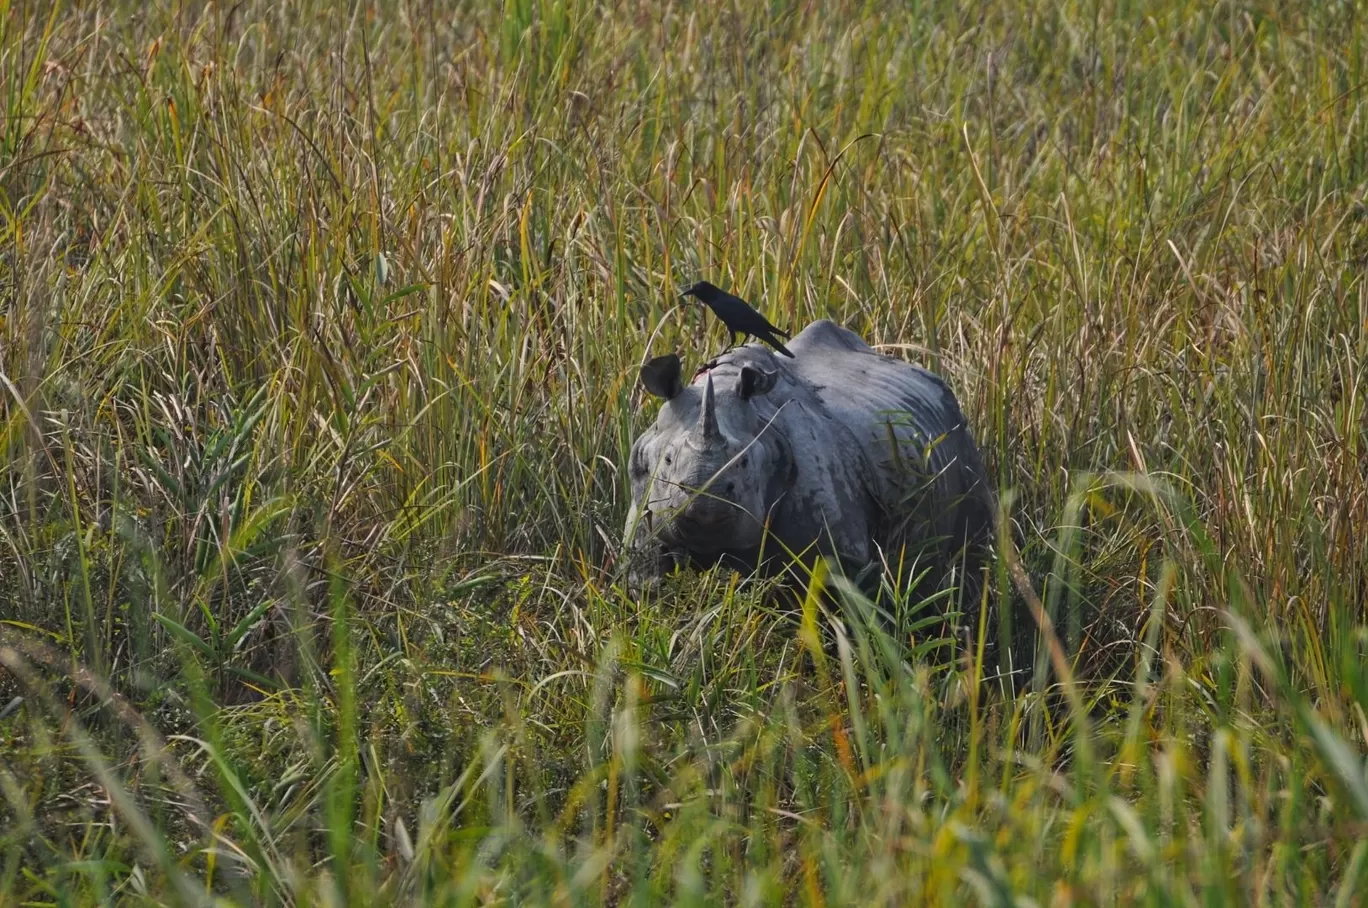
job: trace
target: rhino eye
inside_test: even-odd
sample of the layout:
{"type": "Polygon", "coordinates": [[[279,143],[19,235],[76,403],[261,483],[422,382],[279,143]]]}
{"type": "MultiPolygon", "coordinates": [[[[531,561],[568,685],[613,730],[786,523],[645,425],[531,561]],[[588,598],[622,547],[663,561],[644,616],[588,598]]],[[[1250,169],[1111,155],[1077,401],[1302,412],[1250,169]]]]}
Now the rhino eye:
{"type": "Polygon", "coordinates": [[[748,463],[748,456],[743,456],[740,460],[739,464],[741,468],[747,467],[748,463]]]}
{"type": "Polygon", "coordinates": [[[671,454],[667,453],[664,457],[665,464],[670,465],[673,463],[673,458],[671,454]]]}

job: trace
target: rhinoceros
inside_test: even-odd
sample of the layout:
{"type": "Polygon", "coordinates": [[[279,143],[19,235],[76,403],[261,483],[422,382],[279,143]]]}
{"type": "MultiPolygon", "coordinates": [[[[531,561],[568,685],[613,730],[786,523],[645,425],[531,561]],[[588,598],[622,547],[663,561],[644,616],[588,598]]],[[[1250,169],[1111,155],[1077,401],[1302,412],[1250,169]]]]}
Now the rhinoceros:
{"type": "Polygon", "coordinates": [[[646,391],[665,400],[654,424],[634,440],[629,463],[632,498],[624,536],[634,582],[649,585],[675,565],[728,563],[741,570],[766,570],[819,555],[834,558],[847,573],[881,562],[896,566],[909,549],[931,550],[943,568],[963,553],[977,553],[991,531],[995,501],[979,453],[958,402],[944,380],[928,370],[873,351],[858,335],[826,319],[812,323],[788,343],[794,357],[781,359],[759,344],[734,348],[704,365],[686,387],[677,356],[656,357],[643,367],[640,378],[646,391]]]}

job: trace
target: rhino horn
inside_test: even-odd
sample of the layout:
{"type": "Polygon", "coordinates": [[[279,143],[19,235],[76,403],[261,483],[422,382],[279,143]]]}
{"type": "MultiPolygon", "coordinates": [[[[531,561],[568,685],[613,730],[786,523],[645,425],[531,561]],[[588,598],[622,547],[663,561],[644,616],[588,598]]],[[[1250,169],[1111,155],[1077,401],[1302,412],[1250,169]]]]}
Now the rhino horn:
{"type": "Polygon", "coordinates": [[[704,442],[722,441],[722,437],[717,420],[714,391],[712,377],[708,375],[704,386],[701,412],[698,431],[704,442]]]}

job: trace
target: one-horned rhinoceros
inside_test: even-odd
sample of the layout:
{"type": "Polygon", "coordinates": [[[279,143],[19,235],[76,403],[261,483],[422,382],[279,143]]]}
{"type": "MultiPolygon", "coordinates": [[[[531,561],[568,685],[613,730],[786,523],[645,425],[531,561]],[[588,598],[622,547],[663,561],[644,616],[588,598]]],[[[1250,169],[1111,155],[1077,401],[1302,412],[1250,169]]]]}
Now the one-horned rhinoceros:
{"type": "Polygon", "coordinates": [[[630,460],[632,499],[625,540],[635,582],[650,582],[676,564],[729,563],[740,569],[773,569],[797,555],[810,562],[814,555],[832,556],[850,573],[881,560],[895,567],[913,547],[923,565],[928,547],[943,570],[963,551],[971,560],[991,529],[994,500],[977,449],[955,397],[942,379],[925,369],[875,352],[851,331],[819,319],[788,343],[795,358],[779,358],[757,344],[734,348],[703,367],[688,386],[683,385],[677,356],[656,357],[642,369],[641,382],[649,392],[666,400],[654,424],[633,443],[630,460]]]}

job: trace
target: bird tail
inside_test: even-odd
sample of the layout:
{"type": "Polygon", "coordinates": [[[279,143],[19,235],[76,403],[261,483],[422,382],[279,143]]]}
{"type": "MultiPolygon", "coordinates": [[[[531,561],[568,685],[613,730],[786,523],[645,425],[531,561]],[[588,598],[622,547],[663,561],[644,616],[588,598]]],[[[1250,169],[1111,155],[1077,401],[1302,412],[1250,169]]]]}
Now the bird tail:
{"type": "Polygon", "coordinates": [[[778,352],[790,358],[796,358],[777,338],[771,337],[767,339],[778,352]]]}

